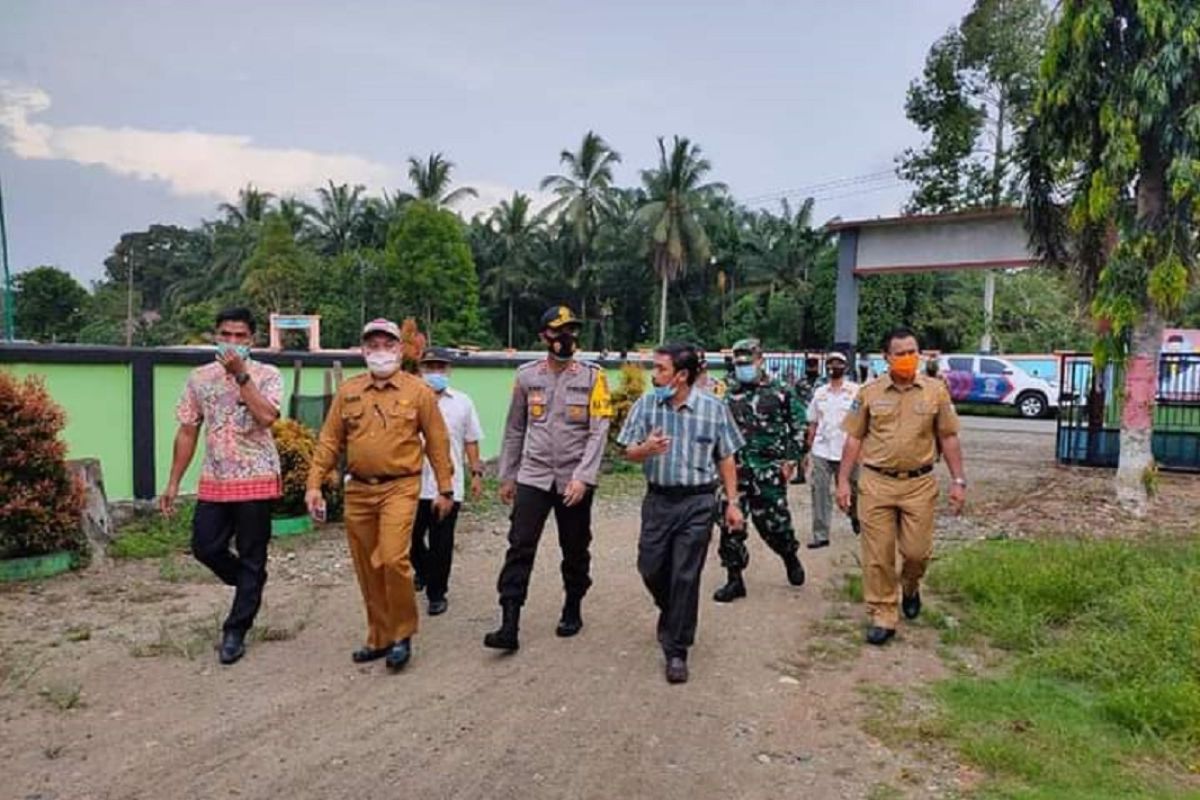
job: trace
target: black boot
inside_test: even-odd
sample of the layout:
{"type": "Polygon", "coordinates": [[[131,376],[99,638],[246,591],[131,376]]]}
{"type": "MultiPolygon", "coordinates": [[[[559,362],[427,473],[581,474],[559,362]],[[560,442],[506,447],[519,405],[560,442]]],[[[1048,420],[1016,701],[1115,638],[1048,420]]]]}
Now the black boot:
{"type": "Polygon", "coordinates": [[[789,583],[794,586],[800,586],[804,584],[805,580],[805,572],[801,563],[795,552],[791,552],[783,557],[789,583]]]}
{"type": "Polygon", "coordinates": [[[219,649],[219,662],[224,665],[230,665],[241,659],[245,653],[244,632],[236,630],[225,630],[223,634],[222,642],[219,649]]]}
{"type": "Polygon", "coordinates": [[[483,643],[485,647],[512,652],[519,648],[518,631],[519,627],[520,605],[512,602],[502,603],[502,620],[500,628],[485,635],[483,643]]]}
{"type": "Polygon", "coordinates": [[[571,637],[579,633],[583,626],[583,622],[581,614],[581,598],[574,598],[568,596],[565,601],[559,622],[556,629],[556,635],[560,637],[571,637]]]}
{"type": "Polygon", "coordinates": [[[729,569],[727,583],[714,592],[713,598],[716,602],[727,603],[746,596],[747,592],[742,578],[740,569],[729,569]]]}

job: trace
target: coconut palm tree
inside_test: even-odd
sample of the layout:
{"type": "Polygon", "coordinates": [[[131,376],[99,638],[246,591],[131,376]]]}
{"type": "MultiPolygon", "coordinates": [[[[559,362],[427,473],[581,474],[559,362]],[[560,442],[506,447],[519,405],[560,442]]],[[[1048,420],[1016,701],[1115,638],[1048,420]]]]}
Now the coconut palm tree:
{"type": "Polygon", "coordinates": [[[622,158],[594,131],[588,131],[584,136],[577,152],[564,149],[560,154],[560,164],[565,166],[565,174],[550,174],[541,180],[540,189],[554,192],[556,198],[543,212],[570,227],[579,254],[579,268],[572,281],[580,296],[581,316],[586,322],[588,298],[592,284],[590,266],[594,238],[602,219],[612,214],[615,194],[612,169],[622,158]]]}
{"type": "Polygon", "coordinates": [[[225,217],[225,222],[239,227],[252,223],[260,223],[267,212],[271,211],[271,202],[275,196],[268,192],[263,192],[256,189],[253,184],[248,184],[245,188],[238,190],[238,200],[237,204],[223,203],[219,205],[219,210],[225,217]]]}
{"type": "Polygon", "coordinates": [[[707,202],[727,190],[723,183],[703,181],[712,168],[710,162],[702,157],[700,148],[686,138],[676,135],[669,154],[663,138],[659,136],[660,163],[656,169],[642,171],[641,176],[648,200],[638,211],[637,220],[644,227],[646,247],[661,285],[659,332],[660,342],[665,340],[667,324],[667,297],[670,283],[684,273],[688,266],[707,263],[711,254],[709,239],[699,219],[707,202]]]}
{"type": "Polygon", "coordinates": [[[513,345],[513,307],[515,297],[528,291],[532,285],[531,255],[535,242],[542,233],[544,226],[543,216],[531,214],[531,201],[528,196],[515,191],[511,200],[502,200],[492,211],[488,220],[488,225],[496,236],[497,260],[494,267],[485,278],[488,301],[492,303],[507,302],[507,346],[511,349],[513,345]]]}
{"type": "Polygon", "coordinates": [[[478,193],[473,187],[465,186],[449,191],[454,163],[444,158],[440,151],[429,155],[427,160],[423,162],[413,156],[408,159],[409,166],[408,175],[414,187],[414,195],[398,194],[395,201],[399,206],[409,199],[426,200],[440,207],[450,207],[466,197],[478,197],[478,193]]]}
{"type": "Polygon", "coordinates": [[[318,188],[319,207],[308,206],[307,211],[315,230],[315,237],[321,244],[322,250],[328,255],[338,255],[351,248],[355,231],[359,228],[365,204],[363,196],[366,187],[359,185],[351,187],[347,184],[335,185],[331,179],[326,187],[318,188]]]}

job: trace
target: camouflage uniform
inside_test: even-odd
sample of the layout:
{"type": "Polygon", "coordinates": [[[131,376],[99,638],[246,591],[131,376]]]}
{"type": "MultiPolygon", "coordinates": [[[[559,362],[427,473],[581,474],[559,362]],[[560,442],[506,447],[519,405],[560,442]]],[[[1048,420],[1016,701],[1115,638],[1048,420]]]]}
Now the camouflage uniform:
{"type": "MultiPolygon", "coordinates": [[[[797,462],[802,458],[806,412],[791,387],[761,374],[757,383],[746,384],[736,380],[731,382],[724,399],[747,443],[736,455],[740,507],[745,517],[753,522],[760,535],[770,548],[784,559],[789,571],[789,579],[798,586],[803,580],[803,571],[795,555],[798,547],[787,497],[787,486],[782,473],[783,462],[797,462]]],[[[730,531],[723,522],[727,500],[722,491],[718,516],[721,526],[718,552],[723,566],[729,571],[730,581],[738,584],[738,591],[744,594],[740,573],[748,565],[747,530],[730,531]]],[[[735,356],[747,352],[758,352],[757,340],[744,340],[735,345],[735,356]]]]}

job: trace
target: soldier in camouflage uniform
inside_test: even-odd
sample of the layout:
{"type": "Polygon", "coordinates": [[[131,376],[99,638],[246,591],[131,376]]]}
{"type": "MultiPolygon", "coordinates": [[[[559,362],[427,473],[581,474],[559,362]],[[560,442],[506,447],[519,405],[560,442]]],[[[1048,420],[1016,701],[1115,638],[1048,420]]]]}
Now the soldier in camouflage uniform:
{"type": "MultiPolygon", "coordinates": [[[[795,382],[795,394],[800,405],[806,409],[811,401],[816,389],[825,382],[821,380],[820,369],[820,358],[810,355],[805,358],[804,373],[802,377],[795,382]]],[[[797,468],[795,476],[790,482],[794,485],[806,484],[806,480],[804,471],[802,466],[797,468]]]]}
{"type": "MultiPolygon", "coordinates": [[[[724,399],[747,443],[736,455],[740,502],[743,515],[751,519],[762,538],[783,560],[789,582],[796,587],[803,584],[806,575],[797,554],[798,547],[787,499],[787,485],[803,455],[803,432],[805,428],[805,411],[790,388],[765,374],[760,344],[755,338],[736,342],[733,349],[734,377],[724,399]]],[[[747,594],[742,574],[750,559],[746,546],[746,528],[734,532],[722,524],[718,551],[729,581],[713,594],[716,602],[730,602],[747,594]]],[[[726,498],[722,496],[719,519],[723,519],[726,498]]]]}

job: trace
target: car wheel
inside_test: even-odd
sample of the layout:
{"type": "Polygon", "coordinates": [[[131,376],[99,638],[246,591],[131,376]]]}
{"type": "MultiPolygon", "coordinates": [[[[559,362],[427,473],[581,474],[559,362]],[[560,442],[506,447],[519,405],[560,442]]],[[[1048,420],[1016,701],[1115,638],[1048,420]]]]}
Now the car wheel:
{"type": "Polygon", "coordinates": [[[1045,397],[1039,392],[1029,392],[1020,396],[1017,401],[1017,408],[1020,415],[1024,418],[1039,418],[1045,415],[1048,409],[1048,403],[1045,397]]]}

